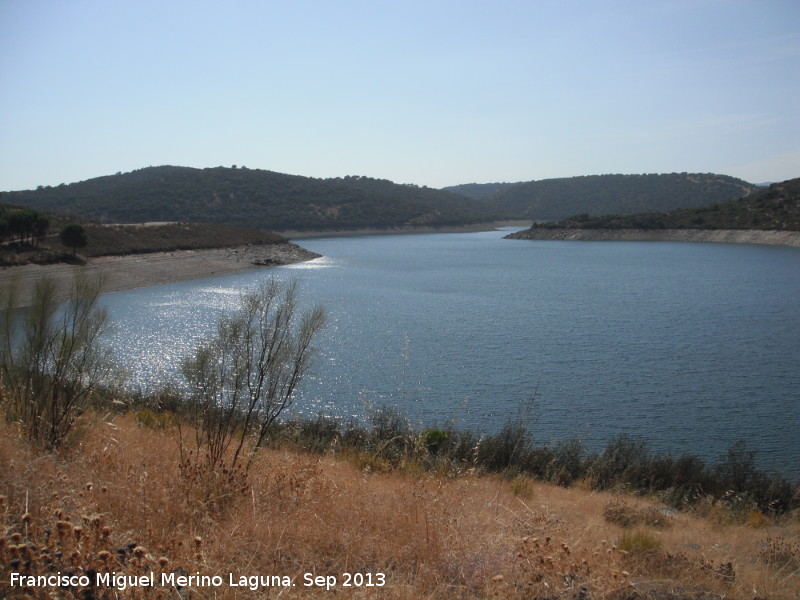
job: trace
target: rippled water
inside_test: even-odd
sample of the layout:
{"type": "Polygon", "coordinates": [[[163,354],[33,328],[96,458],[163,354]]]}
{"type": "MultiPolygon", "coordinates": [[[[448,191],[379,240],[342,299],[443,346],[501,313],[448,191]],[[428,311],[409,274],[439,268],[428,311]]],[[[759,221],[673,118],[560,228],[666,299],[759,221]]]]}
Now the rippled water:
{"type": "Polygon", "coordinates": [[[302,240],[302,245],[325,256],[309,263],[105,295],[119,329],[114,342],[120,359],[129,366],[134,384],[147,388],[175,378],[177,362],[212,330],[220,312],[235,307],[239,293],[270,277],[301,279],[304,300],[325,305],[330,321],[318,344],[319,352],[313,376],[306,381],[296,407],[305,414],[363,415],[367,406],[387,403],[399,406],[420,424],[446,423],[488,431],[498,429],[536,391],[531,427],[540,442],[579,437],[592,449],[623,431],[644,438],[658,452],[695,453],[714,460],[737,439],[746,439],[762,466],[800,477],[800,249],[746,245],[614,242],[567,242],[502,240],[502,232],[302,240]]]}

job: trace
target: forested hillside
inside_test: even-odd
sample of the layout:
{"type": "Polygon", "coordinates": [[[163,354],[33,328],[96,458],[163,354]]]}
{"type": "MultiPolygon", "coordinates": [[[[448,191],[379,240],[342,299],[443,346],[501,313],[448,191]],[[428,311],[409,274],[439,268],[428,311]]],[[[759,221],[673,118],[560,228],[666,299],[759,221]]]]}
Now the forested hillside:
{"type": "Polygon", "coordinates": [[[441,226],[474,223],[494,218],[493,211],[476,201],[444,191],[362,177],[348,177],[325,180],[243,168],[222,168],[197,169],[184,167],[163,166],[146,168],[128,173],[96,178],[81,182],[53,187],[41,187],[36,190],[3,193],[2,200],[12,204],[76,215],[104,222],[176,221],[225,223],[275,231],[374,228],[389,228],[410,225],[441,226]]]}
{"type": "Polygon", "coordinates": [[[77,216],[105,223],[165,221],[220,223],[274,231],[301,230],[337,230],[415,226],[449,226],[501,220],[558,220],[580,213],[591,215],[615,214],[622,215],[696,207],[734,200],[752,192],[756,186],[727,176],[707,174],[632,175],[604,175],[544,180],[513,184],[468,184],[440,190],[358,176],[318,179],[236,167],[200,169],[162,165],[71,184],[3,193],[2,200],[11,204],[77,216]]]}
{"type": "Polygon", "coordinates": [[[584,214],[579,215],[557,222],[541,224],[540,227],[561,228],[596,229],[735,229],[791,231],[800,231],[800,178],[774,184],[737,200],[694,209],[677,210],[663,213],[645,213],[629,216],[610,215],[594,217],[584,214]]]}
{"type": "Polygon", "coordinates": [[[527,219],[543,221],[563,219],[576,214],[585,213],[591,215],[617,214],[624,215],[704,206],[737,199],[753,191],[756,187],[744,181],[723,175],[674,173],[668,174],[625,175],[601,175],[542,180],[522,183],[503,188],[484,200],[490,207],[500,213],[503,218],[527,219]]]}

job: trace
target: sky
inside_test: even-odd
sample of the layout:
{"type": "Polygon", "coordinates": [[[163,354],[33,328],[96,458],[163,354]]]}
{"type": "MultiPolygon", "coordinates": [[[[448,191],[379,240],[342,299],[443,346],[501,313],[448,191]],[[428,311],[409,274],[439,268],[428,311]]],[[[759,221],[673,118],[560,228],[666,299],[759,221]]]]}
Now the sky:
{"type": "Polygon", "coordinates": [[[235,165],[319,178],[360,175],[437,188],[464,183],[511,182],[607,173],[714,172],[758,183],[800,177],[800,2],[796,0],[297,0],[0,0],[0,191],[31,189],[158,165],[210,167],[235,165]]]}

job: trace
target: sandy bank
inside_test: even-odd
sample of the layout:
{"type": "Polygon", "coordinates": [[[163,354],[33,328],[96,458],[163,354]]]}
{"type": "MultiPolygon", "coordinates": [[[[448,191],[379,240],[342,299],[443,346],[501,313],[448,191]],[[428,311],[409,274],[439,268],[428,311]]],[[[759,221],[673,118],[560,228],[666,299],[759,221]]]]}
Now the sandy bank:
{"type": "Polygon", "coordinates": [[[800,247],[800,232],[794,231],[738,230],[703,230],[681,229],[648,230],[632,229],[552,229],[538,228],[534,230],[526,230],[512,234],[506,237],[513,239],[552,240],[607,241],[673,241],[696,242],[738,243],[777,245],[800,247]]]}
{"type": "Polygon", "coordinates": [[[101,273],[106,277],[105,292],[111,292],[233,273],[254,269],[300,262],[319,257],[319,255],[291,243],[281,243],[268,245],[202,250],[181,251],[94,258],[84,267],[78,267],[61,263],[50,265],[30,265],[0,269],[0,287],[9,286],[14,279],[18,281],[21,306],[30,305],[34,284],[42,277],[49,277],[55,280],[60,291],[60,298],[66,298],[75,268],[85,268],[90,273],[101,273]]]}

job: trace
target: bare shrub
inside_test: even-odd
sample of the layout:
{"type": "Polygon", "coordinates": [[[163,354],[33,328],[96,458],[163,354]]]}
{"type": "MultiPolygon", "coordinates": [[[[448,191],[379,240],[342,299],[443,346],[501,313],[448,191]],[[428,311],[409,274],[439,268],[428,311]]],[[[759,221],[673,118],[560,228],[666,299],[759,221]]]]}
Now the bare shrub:
{"type": "Polygon", "coordinates": [[[645,508],[635,508],[623,500],[613,500],[604,506],[603,513],[604,520],[610,523],[623,527],[631,527],[635,525],[643,525],[665,529],[671,527],[673,523],[673,518],[666,512],[662,509],[650,506],[645,508]]]}
{"type": "Polygon", "coordinates": [[[613,501],[605,505],[603,512],[603,517],[607,522],[624,527],[631,527],[639,522],[638,516],[636,510],[626,503],[621,501],[613,501]]]}
{"type": "Polygon", "coordinates": [[[22,423],[28,438],[50,451],[63,446],[81,414],[88,406],[100,386],[111,382],[114,369],[109,348],[102,345],[102,338],[110,329],[108,312],[97,304],[104,280],[99,277],[91,278],[79,269],[75,274],[69,299],[60,305],[56,300],[56,284],[50,278],[36,282],[33,301],[23,318],[19,313],[15,284],[4,291],[0,313],[0,379],[6,391],[5,404],[6,417],[9,421],[22,423]]]}
{"type": "Polygon", "coordinates": [[[781,536],[773,538],[771,536],[764,541],[760,552],[758,558],[760,562],[771,567],[777,571],[783,571],[787,573],[796,576],[800,573],[800,542],[789,540],[781,536]]]}
{"type": "Polygon", "coordinates": [[[313,354],[312,340],[324,325],[325,315],[322,308],[316,307],[301,313],[298,309],[297,281],[282,288],[274,279],[256,291],[242,295],[239,309],[233,314],[223,315],[219,320],[216,335],[183,361],[181,371],[190,387],[189,419],[194,428],[194,449],[192,455],[184,450],[184,428],[179,428],[181,439],[181,456],[185,471],[196,474],[204,472],[216,478],[220,474],[238,477],[249,470],[256,448],[262,444],[278,418],[293,402],[293,394],[310,367],[313,354]]]}

